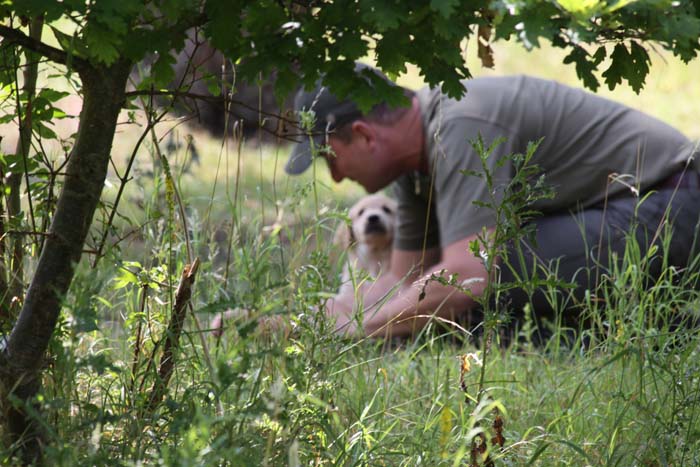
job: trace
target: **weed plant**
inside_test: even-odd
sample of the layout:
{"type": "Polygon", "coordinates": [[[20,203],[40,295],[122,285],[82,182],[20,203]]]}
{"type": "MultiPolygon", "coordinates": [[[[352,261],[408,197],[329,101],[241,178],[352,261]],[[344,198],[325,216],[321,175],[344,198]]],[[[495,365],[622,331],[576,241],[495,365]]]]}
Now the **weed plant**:
{"type": "MultiPolygon", "coordinates": [[[[329,241],[351,199],[338,198],[315,172],[295,183],[273,174],[281,153],[247,152],[241,146],[201,151],[203,167],[222,169],[213,179],[197,182],[175,165],[153,164],[152,185],[142,176],[124,197],[141,207],[124,206],[97,267],[81,264],[52,344],[41,397],[42,419],[50,435],[46,461],[47,465],[284,466],[641,465],[700,466],[700,350],[695,329],[683,322],[698,308],[697,263],[683,271],[664,266],[661,276],[652,281],[648,273],[652,255],[642,256],[632,234],[624,254],[582,305],[588,326],[572,334],[555,318],[547,341],[535,344],[533,310],[525,309],[517,338],[497,346],[498,329],[515,310],[502,309],[497,295],[511,285],[495,282],[483,301],[486,319],[481,339],[466,339],[463,331],[434,321],[410,342],[352,341],[332,333],[333,325],[316,311],[338,289],[339,253],[329,241]],[[163,401],[150,404],[181,272],[196,256],[201,262],[194,284],[194,293],[176,353],[174,372],[163,401]],[[238,317],[226,321],[222,334],[211,332],[212,317],[223,310],[239,310],[238,317]]],[[[531,198],[548,194],[525,167],[534,145],[520,158],[521,182],[490,208],[499,209],[499,230],[474,244],[472,253],[483,255],[490,271],[498,272],[493,262],[504,243],[528,232],[520,230],[531,198]]],[[[555,303],[562,292],[552,270],[542,270],[538,276],[555,303]]],[[[1,464],[14,465],[11,450],[0,452],[1,464]]],[[[475,146],[485,159],[494,147],[475,146]]],[[[657,257],[671,232],[663,232],[657,257]]]]}

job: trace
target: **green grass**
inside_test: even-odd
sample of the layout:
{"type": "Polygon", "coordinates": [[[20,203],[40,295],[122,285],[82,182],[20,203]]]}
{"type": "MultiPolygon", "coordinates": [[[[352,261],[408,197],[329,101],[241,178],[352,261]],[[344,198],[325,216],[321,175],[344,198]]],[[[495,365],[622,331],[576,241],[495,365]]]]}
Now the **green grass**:
{"type": "MultiPolygon", "coordinates": [[[[473,353],[484,359],[485,343],[435,324],[408,342],[348,341],[330,333],[331,324],[314,311],[337,289],[341,253],[329,241],[346,208],[362,191],[351,183],[333,186],[323,165],[296,179],[281,173],[288,149],[237,147],[193,133],[202,159],[185,172],[186,150],[168,156],[187,223],[186,230],[178,203],[167,192],[164,171],[152,163],[154,150],[145,145],[137,157],[136,178],[128,184],[106,255],[95,270],[84,260],[66,301],[45,374],[42,408],[50,437],[47,455],[49,465],[413,466],[470,465],[473,441],[483,429],[491,440],[496,413],[503,418],[504,449],[490,452],[495,465],[700,466],[700,343],[694,331],[669,329],[668,322],[684,310],[697,310],[700,297],[690,286],[697,276],[664,276],[649,290],[640,289],[645,263],[630,246],[627,261],[607,280],[605,308],[593,302],[586,309],[592,325],[572,341],[562,328],[553,328],[554,337],[540,346],[532,345],[531,322],[523,322],[519,345],[491,345],[484,370],[472,361],[471,371],[461,374],[462,356],[473,353]],[[194,297],[165,401],[149,411],[146,403],[153,387],[174,293],[183,266],[196,256],[202,261],[196,280],[194,297]],[[220,338],[207,330],[213,314],[228,307],[249,310],[251,317],[231,322],[220,338]],[[256,329],[256,318],[282,315],[290,326],[282,330],[256,329]]],[[[620,89],[611,95],[677,125],[690,136],[700,136],[694,106],[700,90],[693,84],[699,65],[684,67],[672,61],[653,64],[653,75],[641,97],[620,89]]],[[[496,48],[497,73],[525,72],[576,82],[573,74],[550,49],[525,54],[509,45],[496,48]]],[[[122,172],[135,138],[126,128],[114,150],[115,166],[122,172]]],[[[105,195],[106,206],[96,223],[94,243],[120,183],[113,171],[105,195]]],[[[2,465],[14,464],[7,451],[0,452],[2,465]]]]}

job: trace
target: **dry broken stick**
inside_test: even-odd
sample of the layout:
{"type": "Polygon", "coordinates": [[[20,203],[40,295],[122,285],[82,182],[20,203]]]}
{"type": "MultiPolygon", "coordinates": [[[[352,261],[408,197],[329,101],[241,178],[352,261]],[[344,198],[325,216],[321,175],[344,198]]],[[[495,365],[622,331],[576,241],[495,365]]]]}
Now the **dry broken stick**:
{"type": "Polygon", "coordinates": [[[149,411],[154,409],[163,399],[169,380],[172,375],[175,362],[175,353],[178,346],[187,310],[187,305],[192,295],[192,289],[199,264],[199,259],[196,257],[191,265],[186,265],[183,271],[182,276],[175,295],[175,303],[172,316],[167,330],[165,343],[159,366],[158,375],[152,391],[150,400],[148,406],[149,411]]]}

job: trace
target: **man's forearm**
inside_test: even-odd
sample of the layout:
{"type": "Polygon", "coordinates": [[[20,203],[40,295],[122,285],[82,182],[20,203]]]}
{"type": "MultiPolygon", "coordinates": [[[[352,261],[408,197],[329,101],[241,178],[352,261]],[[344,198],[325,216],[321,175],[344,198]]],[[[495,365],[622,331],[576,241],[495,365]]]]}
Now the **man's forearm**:
{"type": "MultiPolygon", "coordinates": [[[[329,304],[328,312],[337,318],[337,330],[353,334],[357,332],[357,326],[352,319],[354,311],[363,312],[361,324],[365,335],[388,336],[402,336],[409,335],[420,329],[433,317],[452,319],[458,314],[470,310],[475,304],[474,298],[482,295],[487,282],[488,275],[481,260],[470,253],[470,243],[476,236],[467,237],[447,246],[440,255],[432,250],[426,263],[415,256],[405,252],[396,256],[400,265],[397,269],[406,275],[402,277],[393,271],[382,274],[376,281],[363,283],[356,292],[340,294],[329,304]],[[459,288],[443,284],[431,278],[440,272],[456,276],[460,281],[469,280],[469,294],[459,288]],[[419,264],[426,264],[426,269],[418,278],[419,264]],[[440,261],[434,262],[439,257],[440,261]]],[[[393,267],[396,258],[392,257],[393,267]]]]}
{"type": "MultiPolygon", "coordinates": [[[[451,320],[458,314],[470,309],[474,306],[474,301],[470,296],[454,287],[443,285],[430,279],[430,273],[408,286],[401,289],[385,303],[379,302],[369,307],[365,307],[363,327],[367,335],[382,336],[404,336],[413,334],[420,329],[434,316],[451,320]]],[[[472,293],[477,296],[481,294],[483,285],[477,281],[472,287],[472,293]]]]}
{"type": "Polygon", "coordinates": [[[363,325],[365,331],[368,335],[401,336],[413,334],[434,317],[452,320],[457,315],[472,309],[475,305],[474,297],[482,296],[488,280],[488,274],[481,260],[470,253],[470,244],[477,236],[471,236],[452,243],[443,250],[440,261],[435,264],[409,286],[399,291],[394,298],[383,304],[379,303],[375,306],[365,310],[363,325]],[[457,287],[442,284],[438,281],[432,279],[433,275],[440,275],[444,270],[444,274],[453,275],[460,281],[469,281],[469,293],[457,287]]]}
{"type": "Polygon", "coordinates": [[[326,305],[327,314],[336,318],[336,328],[339,332],[354,333],[355,329],[351,322],[353,316],[356,311],[371,309],[375,310],[382,306],[386,301],[391,301],[399,292],[408,290],[410,282],[407,278],[399,278],[388,272],[379,277],[376,281],[363,281],[356,290],[340,293],[328,301],[326,305]]]}
{"type": "Polygon", "coordinates": [[[398,277],[390,273],[386,273],[378,277],[376,281],[363,284],[359,291],[358,296],[359,304],[365,309],[376,306],[381,302],[385,302],[400,292],[408,290],[412,281],[407,277],[398,277]]]}

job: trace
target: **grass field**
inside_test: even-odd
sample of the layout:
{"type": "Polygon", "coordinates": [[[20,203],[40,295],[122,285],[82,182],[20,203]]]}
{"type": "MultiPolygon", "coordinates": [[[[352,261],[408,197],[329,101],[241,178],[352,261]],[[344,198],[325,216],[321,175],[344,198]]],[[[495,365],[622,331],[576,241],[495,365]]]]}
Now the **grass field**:
{"type": "MultiPolygon", "coordinates": [[[[186,147],[186,130],[182,126],[174,133],[181,146],[169,155],[172,185],[161,165],[153,163],[155,148],[147,142],[139,152],[117,216],[117,230],[107,236],[110,247],[95,270],[84,260],[72,287],[51,350],[41,401],[50,438],[49,465],[284,466],[460,466],[465,465],[700,466],[700,340],[694,331],[669,324],[683,311],[696,310],[700,297],[689,286],[697,276],[666,274],[649,289],[641,289],[646,263],[631,249],[621,268],[607,280],[605,305],[592,301],[586,311],[593,324],[574,338],[558,325],[551,328],[553,337],[539,344],[531,320],[521,327],[519,343],[508,345],[466,338],[462,332],[433,324],[413,340],[404,342],[352,341],[336,336],[315,309],[337,290],[341,253],[330,242],[334,228],[344,219],[344,209],[363,192],[350,182],[333,186],[322,163],[301,177],[289,178],[282,171],[289,149],[250,145],[242,147],[192,132],[201,159],[194,164],[186,147]],[[166,398],[155,406],[149,405],[180,273],[197,256],[200,260],[193,299],[166,398]],[[250,312],[229,324],[220,338],[207,330],[215,312],[236,308],[250,312]],[[290,324],[284,330],[257,329],[256,318],[280,315],[290,324]],[[473,450],[487,448],[489,460],[473,450]],[[503,436],[502,448],[491,441],[503,436]]],[[[669,57],[656,56],[645,90],[638,96],[626,88],[601,93],[657,116],[700,139],[698,63],[683,65],[669,57]]],[[[496,46],[496,71],[472,68],[473,75],[527,73],[578,85],[573,69],[563,67],[561,56],[546,47],[526,54],[516,45],[496,46]]],[[[90,247],[94,247],[120,183],[115,171],[110,176],[90,247]]],[[[125,128],[115,145],[115,168],[124,170],[138,131],[125,128]]],[[[411,88],[421,85],[416,73],[400,78],[411,88]]],[[[14,463],[3,451],[0,464],[14,463]]]]}

